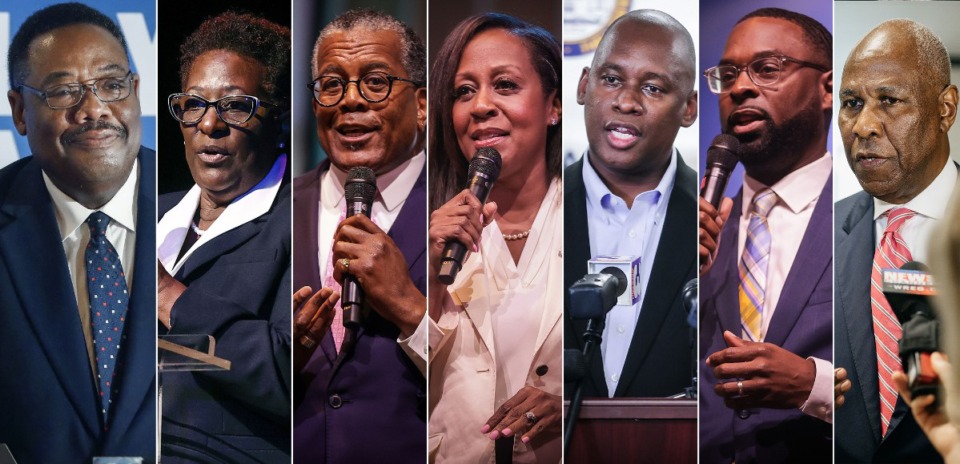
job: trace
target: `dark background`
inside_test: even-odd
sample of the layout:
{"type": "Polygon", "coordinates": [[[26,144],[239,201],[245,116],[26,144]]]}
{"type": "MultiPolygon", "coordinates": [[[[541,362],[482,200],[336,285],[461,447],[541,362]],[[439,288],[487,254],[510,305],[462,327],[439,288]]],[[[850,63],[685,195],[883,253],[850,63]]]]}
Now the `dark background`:
{"type": "Polygon", "coordinates": [[[182,91],[179,76],[180,46],[189,34],[196,30],[204,20],[225,11],[232,11],[255,14],[290,28],[291,20],[291,11],[288,3],[249,0],[166,1],[159,2],[158,11],[159,24],[163,25],[158,34],[158,123],[157,137],[158,159],[158,194],[189,189],[194,183],[186,164],[182,134],[178,123],[169,113],[167,106],[167,96],[182,91]]]}

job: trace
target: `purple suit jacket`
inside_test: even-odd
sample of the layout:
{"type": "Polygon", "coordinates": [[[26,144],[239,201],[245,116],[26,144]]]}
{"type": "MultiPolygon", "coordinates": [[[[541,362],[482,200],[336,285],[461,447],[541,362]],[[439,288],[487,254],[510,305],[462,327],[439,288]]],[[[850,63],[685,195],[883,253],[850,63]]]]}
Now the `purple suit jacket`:
{"type": "MultiPolygon", "coordinates": [[[[721,336],[726,329],[740,335],[738,256],[737,250],[742,192],[735,199],[731,214],[721,233],[721,244],[713,268],[700,279],[700,431],[700,463],[801,462],[831,462],[831,426],[796,409],[756,409],[737,411],[726,407],[722,399],[714,391],[715,380],[712,369],[705,365],[707,356],[727,347],[721,336]]],[[[782,347],[800,356],[832,360],[832,175],[821,192],[794,262],[785,283],[765,341],[782,347]]]]}
{"type": "MultiPolygon", "coordinates": [[[[369,310],[359,331],[352,354],[337,356],[331,335],[325,337],[302,372],[295,374],[294,393],[294,458],[299,463],[385,462],[423,464],[426,460],[426,380],[396,341],[400,329],[369,310]]],[[[316,290],[322,286],[318,260],[318,215],[321,174],[329,168],[328,159],[313,170],[294,180],[294,289],[307,285],[316,290]]],[[[426,293],[426,172],[424,168],[388,234],[398,246],[408,264],[410,277],[421,292],[426,293]]]]}

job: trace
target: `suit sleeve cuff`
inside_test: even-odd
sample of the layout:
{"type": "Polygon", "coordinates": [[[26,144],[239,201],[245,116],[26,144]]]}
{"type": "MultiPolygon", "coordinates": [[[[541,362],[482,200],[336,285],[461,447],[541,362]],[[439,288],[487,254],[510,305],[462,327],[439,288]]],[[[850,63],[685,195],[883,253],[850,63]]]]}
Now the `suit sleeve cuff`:
{"type": "Polygon", "coordinates": [[[426,375],[428,329],[427,321],[429,317],[425,315],[413,333],[407,338],[400,337],[397,341],[400,346],[407,355],[416,365],[421,374],[426,375]]]}
{"type": "Polygon", "coordinates": [[[816,368],[815,380],[813,387],[807,400],[799,409],[805,414],[816,418],[828,423],[832,424],[833,414],[833,396],[834,392],[833,383],[833,365],[828,361],[813,357],[809,357],[808,360],[814,361],[816,368]]]}

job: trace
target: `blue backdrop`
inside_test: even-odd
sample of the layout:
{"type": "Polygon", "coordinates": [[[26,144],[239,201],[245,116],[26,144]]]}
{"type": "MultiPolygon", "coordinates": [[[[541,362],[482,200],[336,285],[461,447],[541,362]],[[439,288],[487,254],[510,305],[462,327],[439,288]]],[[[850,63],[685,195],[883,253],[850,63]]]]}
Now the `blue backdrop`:
{"type": "MultiPolygon", "coordinates": [[[[157,82],[156,52],[157,48],[155,4],[153,0],[128,0],[120,1],[98,0],[86,0],[86,4],[104,13],[118,23],[128,43],[132,69],[140,75],[140,98],[142,111],[143,145],[152,148],[156,148],[157,82]]],[[[34,12],[46,6],[61,2],[48,0],[0,2],[0,168],[19,158],[31,155],[26,138],[19,135],[14,127],[7,95],[9,87],[7,59],[10,42],[24,20],[34,12]]]]}
{"type": "MultiPolygon", "coordinates": [[[[778,7],[807,15],[817,20],[832,32],[833,28],[833,2],[829,0],[742,0],[734,2],[727,0],[700,0],[700,18],[710,18],[700,22],[700,72],[717,64],[721,58],[727,37],[737,21],[748,13],[757,9],[767,7],[778,7]]],[[[701,175],[705,172],[706,152],[713,138],[720,133],[720,120],[717,96],[708,91],[702,74],[698,76],[701,82],[699,95],[700,111],[700,158],[699,171],[701,175]]],[[[727,186],[726,195],[733,197],[741,186],[743,167],[739,163],[727,186]]],[[[830,138],[825,149],[832,146],[833,123],[831,123],[830,138]]]]}

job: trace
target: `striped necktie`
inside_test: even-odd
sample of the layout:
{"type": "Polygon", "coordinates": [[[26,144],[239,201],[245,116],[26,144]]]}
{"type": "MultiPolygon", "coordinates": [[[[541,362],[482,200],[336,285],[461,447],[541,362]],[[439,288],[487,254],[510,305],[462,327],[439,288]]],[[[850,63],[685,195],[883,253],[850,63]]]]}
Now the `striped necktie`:
{"type": "Polygon", "coordinates": [[[765,289],[771,243],[770,232],[767,223],[767,217],[770,211],[777,202],[778,197],[771,189],[765,189],[760,191],[754,196],[751,207],[745,246],[739,268],[740,283],[739,297],[742,331],[752,341],[759,341],[763,340],[762,326],[764,307],[765,289]]]}
{"type": "Polygon", "coordinates": [[[898,269],[913,259],[899,231],[907,221],[917,213],[905,208],[895,208],[886,212],[888,219],[887,226],[880,240],[874,256],[871,278],[871,301],[873,328],[876,345],[879,387],[882,436],[886,434],[898,396],[896,388],[892,380],[893,373],[901,369],[898,344],[902,331],[898,320],[882,291],[882,269],[898,269]]]}

